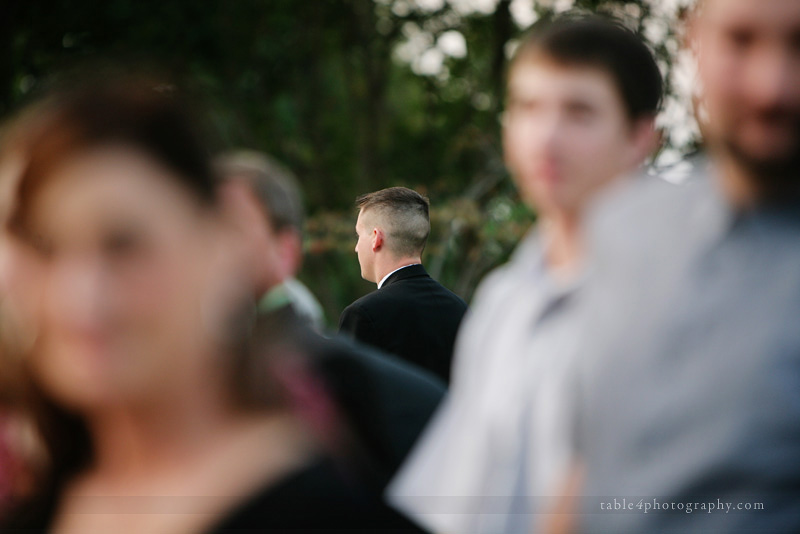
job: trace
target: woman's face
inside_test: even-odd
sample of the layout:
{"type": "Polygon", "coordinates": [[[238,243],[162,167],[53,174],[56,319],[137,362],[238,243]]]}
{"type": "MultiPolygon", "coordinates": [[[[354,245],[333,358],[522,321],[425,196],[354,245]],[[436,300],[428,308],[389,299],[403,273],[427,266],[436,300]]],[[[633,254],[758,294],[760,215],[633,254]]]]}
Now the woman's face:
{"type": "Polygon", "coordinates": [[[39,342],[31,357],[34,374],[43,387],[60,402],[75,408],[89,410],[121,404],[144,402],[175,390],[179,384],[209,376],[217,335],[235,274],[232,261],[228,261],[218,214],[202,206],[166,169],[139,151],[121,146],[99,148],[82,152],[57,165],[31,199],[28,222],[42,270],[42,297],[38,316],[39,342]]]}

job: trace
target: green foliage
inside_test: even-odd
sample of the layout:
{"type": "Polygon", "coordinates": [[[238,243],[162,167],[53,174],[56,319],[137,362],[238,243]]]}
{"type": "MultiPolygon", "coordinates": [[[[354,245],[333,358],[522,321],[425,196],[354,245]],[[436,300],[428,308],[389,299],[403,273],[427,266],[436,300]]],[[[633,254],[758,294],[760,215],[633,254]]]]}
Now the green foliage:
{"type": "MultiPolygon", "coordinates": [[[[355,255],[353,198],[362,193],[397,184],[415,188],[431,197],[433,230],[424,261],[434,275],[467,299],[482,275],[507,258],[534,218],[521,204],[502,166],[499,119],[507,45],[522,33],[511,18],[511,0],[499,0],[492,13],[468,12],[458,0],[443,1],[440,8],[427,11],[409,0],[103,0],[5,0],[0,30],[0,111],[7,115],[45,84],[47,76],[76,62],[99,57],[150,60],[177,74],[192,95],[203,100],[211,126],[222,147],[248,147],[268,152],[292,168],[301,179],[309,212],[306,265],[301,277],[321,299],[332,323],[344,305],[372,288],[360,279],[355,255]],[[400,58],[399,50],[416,36],[433,49],[439,37],[454,29],[464,37],[468,55],[444,55],[439,70],[427,73],[414,59],[400,58]]],[[[610,11],[641,30],[659,16],[646,1],[576,0],[578,8],[610,11]]],[[[654,47],[668,70],[675,45],[675,33],[670,25],[654,47]]],[[[542,0],[532,7],[537,18],[553,14],[553,2],[542,0]]]]}

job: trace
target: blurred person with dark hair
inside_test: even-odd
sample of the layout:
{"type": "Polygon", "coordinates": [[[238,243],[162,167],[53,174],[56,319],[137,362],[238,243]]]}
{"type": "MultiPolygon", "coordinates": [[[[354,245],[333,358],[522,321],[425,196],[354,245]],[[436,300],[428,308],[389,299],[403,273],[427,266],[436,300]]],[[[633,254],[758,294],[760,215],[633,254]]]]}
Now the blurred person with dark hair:
{"type": "Polygon", "coordinates": [[[503,143],[506,164],[525,202],[539,214],[538,224],[521,243],[509,263],[490,274],[479,287],[457,339],[451,392],[389,490],[391,503],[433,531],[444,534],[529,532],[570,464],[569,430],[562,419],[566,409],[560,387],[564,352],[575,335],[573,319],[566,309],[582,285],[585,253],[582,224],[591,204],[607,189],[637,172],[656,145],[654,122],[662,97],[662,79],[652,53],[639,37],[614,21],[595,17],[567,16],[535,25],[519,45],[508,68],[506,106],[503,121],[503,143]]]}
{"type": "Polygon", "coordinates": [[[579,403],[574,415],[582,485],[572,509],[580,513],[580,532],[800,533],[800,330],[795,322],[800,311],[800,2],[793,0],[701,0],[689,17],[688,41],[697,60],[699,119],[707,150],[707,163],[681,188],[644,183],[605,203],[592,220],[592,246],[596,253],[595,274],[580,306],[586,322],[574,361],[579,403]]]}
{"type": "Polygon", "coordinates": [[[380,348],[431,371],[449,383],[453,346],[457,331],[467,307],[463,300],[430,277],[422,265],[421,257],[430,231],[429,200],[415,191],[404,187],[392,187],[360,196],[355,202],[359,212],[355,228],[358,238],[355,249],[364,279],[377,284],[377,290],[353,302],[342,312],[339,323],[339,331],[367,344],[380,348]]]}
{"type": "Polygon", "coordinates": [[[31,497],[18,503],[2,526],[4,531],[86,532],[224,532],[246,530],[289,531],[415,529],[383,505],[350,476],[343,449],[348,441],[335,409],[302,353],[276,349],[269,342],[270,324],[238,311],[254,291],[244,261],[247,244],[236,238],[236,214],[222,197],[196,123],[178,100],[183,96],[152,79],[103,73],[55,92],[21,121],[9,143],[20,163],[8,227],[30,252],[40,292],[28,294],[36,333],[19,366],[20,379],[27,386],[20,399],[32,414],[48,457],[31,497]]]}
{"type": "Polygon", "coordinates": [[[259,314],[268,317],[273,330],[272,341],[276,345],[293,348],[308,355],[356,437],[360,450],[360,466],[367,479],[381,491],[404,459],[443,397],[444,385],[432,374],[412,364],[341,336],[323,337],[324,331],[314,328],[296,301],[283,290],[287,280],[292,279],[301,265],[301,243],[302,211],[300,193],[288,170],[267,155],[251,151],[232,151],[217,157],[215,167],[222,180],[220,190],[237,213],[248,250],[247,265],[254,281],[255,297],[259,302],[259,314]]]}

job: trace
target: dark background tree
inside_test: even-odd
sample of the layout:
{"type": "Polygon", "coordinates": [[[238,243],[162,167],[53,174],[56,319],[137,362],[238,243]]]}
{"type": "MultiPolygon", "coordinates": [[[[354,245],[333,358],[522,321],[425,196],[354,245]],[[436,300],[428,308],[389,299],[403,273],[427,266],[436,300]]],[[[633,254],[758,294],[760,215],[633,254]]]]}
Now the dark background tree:
{"type": "MultiPolygon", "coordinates": [[[[586,0],[565,1],[480,0],[159,0],[1,0],[0,15],[0,114],[7,115],[42,88],[53,73],[89,59],[105,58],[122,63],[133,60],[153,61],[182,78],[191,93],[202,100],[220,147],[247,147],[265,151],[286,163],[300,177],[309,214],[306,265],[301,277],[320,298],[332,324],[345,304],[374,287],[362,281],[353,249],[355,241],[353,200],[358,194],[394,185],[406,185],[428,194],[432,202],[433,233],[424,259],[431,273],[467,299],[485,272],[504,260],[535,218],[521,203],[504,169],[499,139],[504,67],[511,48],[526,23],[568,7],[614,14],[648,37],[668,74],[678,45],[670,14],[658,0],[586,0]]],[[[691,133],[675,143],[690,146],[691,133]]]]}

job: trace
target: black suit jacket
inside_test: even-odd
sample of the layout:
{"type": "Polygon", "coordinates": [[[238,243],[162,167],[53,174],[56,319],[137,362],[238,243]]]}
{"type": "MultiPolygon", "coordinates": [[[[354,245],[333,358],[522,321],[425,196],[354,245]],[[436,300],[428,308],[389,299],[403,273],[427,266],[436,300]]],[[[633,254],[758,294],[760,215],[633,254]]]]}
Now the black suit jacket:
{"type": "Polygon", "coordinates": [[[413,265],[401,269],[390,276],[379,289],[359,299],[346,308],[340,317],[339,331],[367,344],[377,347],[431,371],[448,383],[449,379],[453,348],[458,328],[467,308],[463,300],[430,277],[422,265],[413,265]]]}
{"type": "Polygon", "coordinates": [[[290,306],[286,305],[278,309],[263,313],[259,319],[261,326],[266,332],[263,336],[278,348],[292,346],[310,358],[313,366],[319,373],[343,417],[362,447],[360,460],[369,480],[381,489],[386,485],[402,463],[443,398],[446,386],[435,375],[417,366],[358,342],[341,336],[330,338],[324,337],[313,330],[298,316],[290,306]]]}

